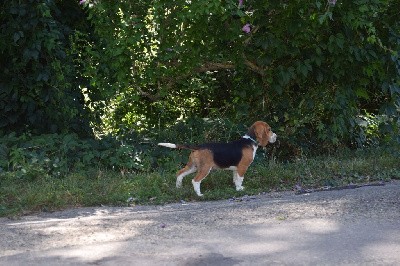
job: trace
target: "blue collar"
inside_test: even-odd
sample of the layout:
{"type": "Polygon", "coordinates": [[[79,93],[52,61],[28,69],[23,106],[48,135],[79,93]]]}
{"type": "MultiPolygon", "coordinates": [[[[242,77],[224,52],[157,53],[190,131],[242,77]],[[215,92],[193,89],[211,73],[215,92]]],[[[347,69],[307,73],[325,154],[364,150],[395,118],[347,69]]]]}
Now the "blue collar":
{"type": "Polygon", "coordinates": [[[253,141],[257,146],[258,144],[259,143],[248,135],[247,134],[245,135],[241,138],[249,139],[253,141]]]}

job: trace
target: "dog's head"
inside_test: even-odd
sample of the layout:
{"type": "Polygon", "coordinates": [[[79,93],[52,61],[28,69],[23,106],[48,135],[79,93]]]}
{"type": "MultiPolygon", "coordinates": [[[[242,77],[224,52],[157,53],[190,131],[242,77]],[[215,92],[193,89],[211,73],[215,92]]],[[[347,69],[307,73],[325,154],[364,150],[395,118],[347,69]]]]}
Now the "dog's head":
{"type": "Polygon", "coordinates": [[[273,132],[272,131],[270,126],[266,123],[262,121],[257,121],[249,128],[248,135],[251,136],[255,136],[255,137],[257,141],[260,146],[264,147],[269,143],[273,143],[277,140],[277,135],[273,132]]]}

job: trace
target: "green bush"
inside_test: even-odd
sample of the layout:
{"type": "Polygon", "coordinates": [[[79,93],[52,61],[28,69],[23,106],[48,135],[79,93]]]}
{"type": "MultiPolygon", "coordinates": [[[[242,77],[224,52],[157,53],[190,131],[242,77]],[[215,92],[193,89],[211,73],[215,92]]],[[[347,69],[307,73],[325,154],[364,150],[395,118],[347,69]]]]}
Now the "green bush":
{"type": "Polygon", "coordinates": [[[371,141],[364,138],[356,120],[365,113],[387,117],[386,125],[398,131],[400,86],[399,71],[400,67],[399,46],[400,27],[399,20],[395,19],[399,4],[398,0],[314,1],[246,1],[240,6],[237,1],[210,0],[205,3],[180,0],[172,1],[101,1],[93,5],[84,5],[95,28],[94,34],[102,41],[85,43],[80,63],[84,66],[84,74],[95,87],[101,88],[103,98],[93,99],[92,105],[102,105],[105,99],[110,108],[100,110],[106,113],[102,129],[114,133],[120,133],[120,127],[133,128],[138,131],[173,126],[177,120],[195,116],[214,119],[227,118],[237,124],[258,120],[267,120],[280,136],[285,138],[286,146],[297,153],[305,149],[318,149],[323,146],[335,147],[354,143],[361,145],[371,141]],[[242,31],[245,24],[250,24],[250,32],[242,31]]]}
{"type": "Polygon", "coordinates": [[[10,175],[14,177],[28,179],[34,179],[41,176],[63,177],[72,172],[86,171],[91,168],[98,169],[106,169],[124,172],[148,171],[149,167],[149,160],[143,147],[136,143],[128,144],[124,144],[112,138],[100,140],[90,139],[81,139],[75,134],[50,134],[35,136],[28,134],[24,134],[18,137],[14,134],[4,136],[0,140],[0,173],[10,175]]]}
{"type": "Polygon", "coordinates": [[[0,130],[7,133],[14,132],[22,133],[27,130],[37,133],[74,132],[84,135],[90,134],[87,108],[85,106],[82,92],[79,86],[84,81],[77,79],[79,68],[73,64],[73,57],[68,54],[69,45],[69,36],[75,28],[85,29],[85,17],[83,12],[76,1],[55,1],[35,0],[23,1],[12,0],[0,2],[0,30],[2,38],[0,45],[0,64],[2,68],[0,75],[0,130]]]}

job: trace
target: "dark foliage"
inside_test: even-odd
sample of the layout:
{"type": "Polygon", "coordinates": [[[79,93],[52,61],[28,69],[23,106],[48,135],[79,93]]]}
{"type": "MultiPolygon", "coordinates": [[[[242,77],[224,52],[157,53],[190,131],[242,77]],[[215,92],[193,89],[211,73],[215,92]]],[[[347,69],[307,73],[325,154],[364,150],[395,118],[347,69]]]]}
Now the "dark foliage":
{"type": "Polygon", "coordinates": [[[0,129],[4,132],[23,132],[27,130],[36,133],[42,133],[70,131],[86,134],[90,131],[82,93],[79,86],[83,82],[71,58],[68,54],[70,35],[77,29],[86,30],[85,14],[75,1],[52,1],[38,0],[20,1],[12,0],[10,1],[2,1],[0,5],[0,30],[1,34],[0,51],[0,64],[2,68],[0,75],[0,129]]]}

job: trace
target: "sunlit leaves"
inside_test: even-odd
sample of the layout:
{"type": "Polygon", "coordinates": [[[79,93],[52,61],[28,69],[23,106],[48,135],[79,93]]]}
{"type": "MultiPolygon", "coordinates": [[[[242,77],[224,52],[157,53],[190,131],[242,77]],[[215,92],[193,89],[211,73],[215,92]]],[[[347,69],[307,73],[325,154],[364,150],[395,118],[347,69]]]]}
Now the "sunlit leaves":
{"type": "Polygon", "coordinates": [[[258,119],[261,114],[266,117],[281,117],[275,124],[288,123],[288,134],[294,138],[306,138],[310,135],[326,140],[330,135],[336,142],[341,138],[348,137],[354,116],[363,108],[377,110],[384,101],[397,102],[390,98],[398,95],[381,89],[383,82],[398,84],[398,58],[391,61],[400,44],[392,39],[399,34],[399,24],[393,18],[396,4],[395,0],[317,1],[230,1],[211,0],[207,1],[99,1],[89,10],[92,22],[101,41],[92,46],[91,65],[99,65],[100,69],[89,66],[92,83],[106,91],[106,100],[112,99],[115,124],[125,121],[125,126],[133,126],[135,119],[148,127],[173,124],[178,119],[193,115],[210,116],[221,110],[228,116],[234,118],[258,119]]]}

